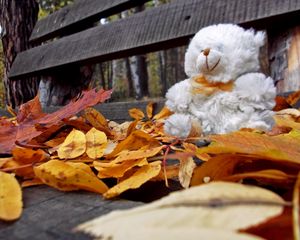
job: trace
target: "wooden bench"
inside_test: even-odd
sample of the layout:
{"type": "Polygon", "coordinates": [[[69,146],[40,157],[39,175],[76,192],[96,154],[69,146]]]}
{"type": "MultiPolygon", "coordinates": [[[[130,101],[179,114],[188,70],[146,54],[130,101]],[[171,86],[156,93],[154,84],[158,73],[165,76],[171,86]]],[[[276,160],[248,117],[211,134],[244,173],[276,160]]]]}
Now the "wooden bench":
{"type": "MultiPolygon", "coordinates": [[[[299,51],[296,46],[300,45],[299,41],[300,33],[300,1],[294,0],[175,0],[168,4],[161,5],[105,25],[93,26],[101,18],[107,17],[146,2],[148,0],[77,0],[74,4],[66,7],[39,21],[34,29],[31,38],[38,46],[21,53],[17,57],[11,69],[10,79],[18,79],[29,76],[47,76],[56,75],[81,65],[95,63],[138,54],[142,54],[188,44],[189,40],[200,28],[217,23],[235,23],[243,26],[266,30],[270,42],[266,50],[265,69],[269,69],[277,84],[279,92],[290,91],[298,89],[300,85],[299,51]]],[[[103,201],[99,195],[88,193],[65,193],[44,186],[25,189],[24,198],[25,209],[22,218],[15,223],[0,223],[0,238],[7,239],[88,239],[87,236],[72,233],[71,229],[79,223],[118,208],[132,207],[141,203],[124,201],[103,201]]],[[[105,116],[113,120],[123,121],[129,117],[123,114],[130,107],[145,106],[146,103],[135,102],[133,103],[112,103],[104,104],[98,107],[103,112],[105,116]]],[[[72,82],[65,79],[66,83],[72,89],[72,82]]]]}

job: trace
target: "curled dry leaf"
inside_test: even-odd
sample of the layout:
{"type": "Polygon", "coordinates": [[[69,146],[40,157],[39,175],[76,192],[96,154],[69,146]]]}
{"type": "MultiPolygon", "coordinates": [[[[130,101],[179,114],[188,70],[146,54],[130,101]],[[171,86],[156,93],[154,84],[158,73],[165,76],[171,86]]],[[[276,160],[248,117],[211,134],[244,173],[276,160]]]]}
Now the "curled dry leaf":
{"type": "Polygon", "coordinates": [[[181,184],[183,188],[187,188],[189,187],[193,172],[196,165],[192,157],[188,157],[184,158],[181,158],[180,160],[179,173],[178,177],[179,177],[180,184],[181,184]]]}
{"type": "Polygon", "coordinates": [[[138,120],[142,120],[145,116],[142,110],[135,108],[133,108],[129,110],[129,114],[133,119],[138,120]]]}
{"type": "MultiPolygon", "coordinates": [[[[270,191],[262,188],[234,183],[215,182],[172,193],[168,196],[146,205],[129,210],[115,211],[83,224],[78,227],[77,229],[91,234],[96,237],[102,236],[103,239],[115,238],[115,236],[125,236],[130,232],[135,232],[136,226],[139,226],[139,231],[154,231],[167,230],[170,232],[180,230],[199,229],[200,228],[221,230],[234,232],[263,222],[282,213],[285,202],[281,197],[270,191]]],[[[201,239],[206,236],[206,239],[214,239],[210,235],[200,235],[197,239],[201,239]]]]}
{"type": "Polygon", "coordinates": [[[107,137],[105,133],[96,129],[97,128],[92,128],[91,130],[86,133],[86,152],[89,157],[93,159],[95,159],[99,158],[103,156],[107,145],[107,137]]]}
{"type": "Polygon", "coordinates": [[[75,129],[74,128],[66,138],[62,145],[58,148],[57,152],[60,159],[72,159],[81,156],[86,150],[86,138],[84,133],[75,129]]]}
{"type": "Polygon", "coordinates": [[[229,134],[221,135],[217,135],[211,136],[212,143],[207,147],[201,148],[197,150],[197,153],[200,154],[204,153],[211,154],[235,153],[246,154],[257,156],[259,156],[265,159],[270,159],[280,161],[284,161],[297,164],[300,164],[300,131],[294,130],[287,134],[283,134],[275,136],[269,136],[253,132],[245,132],[241,131],[235,132],[229,134]]]}
{"type": "Polygon", "coordinates": [[[107,186],[100,180],[95,176],[91,170],[87,170],[88,166],[84,167],[81,165],[84,163],[67,163],[57,160],[52,160],[39,166],[34,168],[34,172],[36,176],[44,183],[48,185],[63,191],[70,191],[82,189],[98,193],[103,193],[107,191],[107,186]]]}
{"type": "Polygon", "coordinates": [[[156,161],[144,166],[143,166],[136,171],[133,175],[126,179],[122,181],[113,187],[108,190],[108,191],[104,193],[104,197],[109,199],[117,196],[129,189],[135,189],[140,187],[144,183],[158,175],[161,169],[161,163],[160,161],[156,161]]]}
{"type": "Polygon", "coordinates": [[[22,193],[21,188],[18,182],[15,177],[11,174],[5,173],[0,171],[0,219],[3,220],[8,221],[12,221],[17,219],[21,216],[23,204],[22,201],[22,193]]]}
{"type": "Polygon", "coordinates": [[[97,175],[100,179],[103,178],[111,178],[109,177],[118,178],[123,177],[125,173],[136,166],[141,167],[148,164],[148,162],[146,158],[142,158],[144,159],[130,160],[119,163],[117,163],[109,164],[109,166],[103,167],[103,163],[101,167],[101,163],[95,161],[93,164],[95,169],[99,171],[98,175],[97,175]]]}
{"type": "Polygon", "coordinates": [[[51,156],[41,149],[35,150],[29,148],[25,148],[15,147],[12,151],[13,159],[22,164],[24,164],[35,163],[45,161],[51,158],[49,157],[51,156]]]}

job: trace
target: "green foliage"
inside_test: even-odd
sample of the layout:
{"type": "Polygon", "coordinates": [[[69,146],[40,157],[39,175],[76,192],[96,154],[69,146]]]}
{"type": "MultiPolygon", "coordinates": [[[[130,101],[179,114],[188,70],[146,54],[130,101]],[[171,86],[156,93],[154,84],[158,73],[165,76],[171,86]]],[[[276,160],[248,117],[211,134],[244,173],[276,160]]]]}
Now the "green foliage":
{"type": "Polygon", "coordinates": [[[71,3],[73,3],[74,0],[39,0],[39,1],[41,12],[40,14],[43,15],[40,17],[47,15],[47,13],[51,13],[71,3]]]}

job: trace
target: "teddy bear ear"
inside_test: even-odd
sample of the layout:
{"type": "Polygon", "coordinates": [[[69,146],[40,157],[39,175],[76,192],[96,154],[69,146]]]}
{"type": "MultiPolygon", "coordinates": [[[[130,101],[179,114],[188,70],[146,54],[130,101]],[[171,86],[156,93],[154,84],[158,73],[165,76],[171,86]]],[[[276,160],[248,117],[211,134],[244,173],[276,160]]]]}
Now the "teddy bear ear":
{"type": "Polygon", "coordinates": [[[255,42],[258,47],[262,47],[265,43],[265,40],[266,36],[265,32],[261,31],[259,31],[255,34],[254,39],[255,42]]]}

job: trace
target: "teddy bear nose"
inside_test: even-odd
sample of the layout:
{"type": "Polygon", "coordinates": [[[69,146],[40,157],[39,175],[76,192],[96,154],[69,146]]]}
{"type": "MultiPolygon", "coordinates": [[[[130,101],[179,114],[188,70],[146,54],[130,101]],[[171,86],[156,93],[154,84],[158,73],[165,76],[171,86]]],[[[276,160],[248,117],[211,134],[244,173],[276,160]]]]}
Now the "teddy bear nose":
{"type": "Polygon", "coordinates": [[[208,56],[210,52],[210,48],[207,48],[202,51],[204,56],[208,56]]]}

